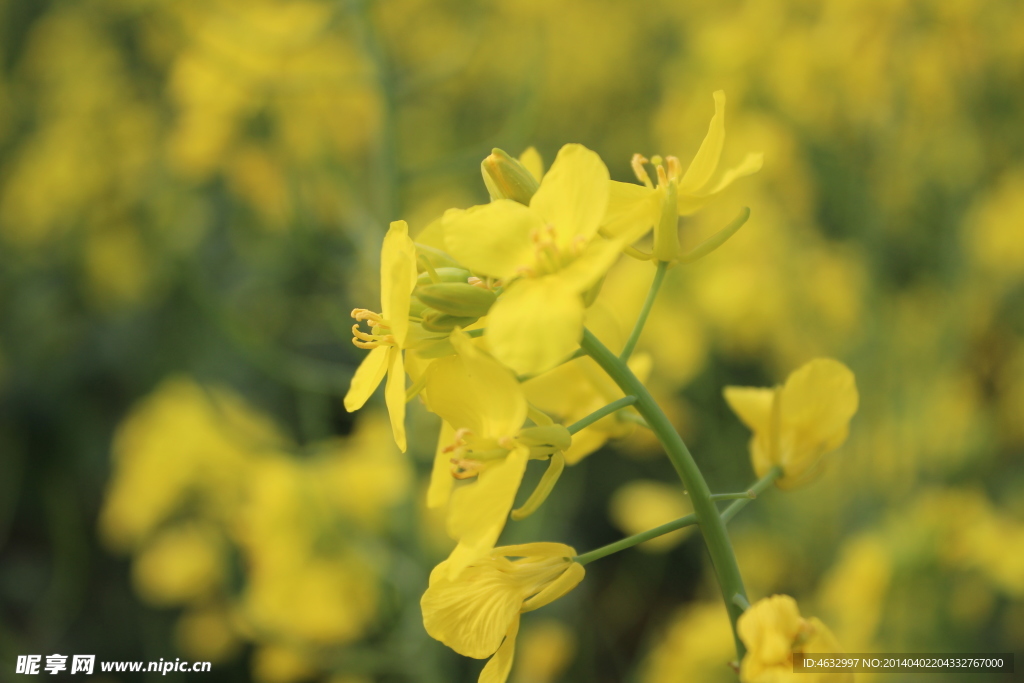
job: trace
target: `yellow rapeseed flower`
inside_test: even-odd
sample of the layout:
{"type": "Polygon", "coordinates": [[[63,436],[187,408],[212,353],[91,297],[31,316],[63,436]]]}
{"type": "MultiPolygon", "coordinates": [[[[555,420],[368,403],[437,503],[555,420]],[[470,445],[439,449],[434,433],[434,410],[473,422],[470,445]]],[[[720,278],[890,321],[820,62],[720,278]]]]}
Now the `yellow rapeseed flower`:
{"type": "Polygon", "coordinates": [[[654,258],[668,262],[678,256],[677,218],[692,215],[735,180],[759,171],[764,160],[762,153],[751,153],[737,166],[717,175],[725,137],[724,123],[726,98],[723,90],[714,92],[715,113],[710,123],[709,130],[697,153],[684,173],[678,158],[671,156],[666,157],[663,165],[660,157],[654,157],[657,183],[653,182],[643,166],[650,161],[639,154],[633,155],[632,164],[634,172],[643,185],[617,182],[611,182],[607,213],[602,228],[603,234],[616,235],[640,228],[642,234],[653,226],[660,226],[655,235],[654,258]]]}
{"type": "Polygon", "coordinates": [[[395,441],[404,453],[407,446],[404,422],[406,398],[404,359],[402,354],[409,328],[409,312],[412,292],[417,278],[415,245],[408,234],[408,227],[405,221],[394,221],[384,239],[381,255],[381,314],[365,309],[354,309],[351,315],[358,321],[353,327],[353,342],[357,347],[371,350],[353,375],[350,388],[344,399],[345,408],[350,412],[360,409],[387,373],[385,399],[389,411],[395,441]],[[358,329],[361,321],[370,322],[371,334],[358,329]]]}
{"type": "Polygon", "coordinates": [[[428,587],[421,600],[425,628],[430,635],[462,655],[479,659],[492,657],[481,673],[479,683],[505,683],[511,669],[521,614],[544,606],[569,592],[584,578],[584,567],[573,561],[576,551],[567,545],[552,543],[531,543],[522,545],[499,547],[467,566],[457,578],[453,578],[447,560],[436,567],[431,574],[428,587]]]}
{"type": "Polygon", "coordinates": [[[536,441],[520,438],[528,407],[522,388],[512,372],[478,348],[468,336],[457,329],[450,338],[458,354],[439,359],[431,366],[423,395],[428,407],[446,422],[442,432],[442,445],[437,452],[428,503],[434,507],[448,503],[447,532],[459,543],[445,565],[456,573],[492,549],[505,524],[530,457],[549,457],[556,449],[535,446],[536,441]],[[453,479],[470,479],[476,479],[452,490],[453,479]]]}
{"type": "Polygon", "coordinates": [[[758,477],[764,476],[775,466],[780,466],[784,473],[777,483],[780,488],[792,488],[808,482],[817,474],[822,456],[838,448],[847,439],[850,420],[857,411],[859,398],[853,373],[841,362],[830,359],[815,359],[793,372],[782,387],[773,388],[728,387],[723,392],[731,408],[753,432],[750,447],[753,465],[758,477]]]}
{"type": "Polygon", "coordinates": [[[501,199],[463,211],[448,211],[444,221],[444,237],[448,253],[475,273],[498,279],[506,284],[504,292],[488,313],[487,339],[493,356],[520,374],[536,374],[554,367],[574,352],[582,336],[585,305],[583,296],[607,271],[621,251],[625,239],[609,240],[597,236],[607,206],[610,179],[606,166],[597,154],[576,143],[561,148],[550,170],[543,177],[528,206],[509,199],[501,199]]]}
{"type": "Polygon", "coordinates": [[[756,602],[738,619],[737,628],[740,637],[748,650],[741,663],[740,678],[743,683],[847,683],[853,680],[853,674],[848,672],[834,673],[794,673],[793,668],[794,653],[837,654],[843,652],[831,632],[818,618],[801,618],[795,599],[785,595],[775,595],[756,602]]]}

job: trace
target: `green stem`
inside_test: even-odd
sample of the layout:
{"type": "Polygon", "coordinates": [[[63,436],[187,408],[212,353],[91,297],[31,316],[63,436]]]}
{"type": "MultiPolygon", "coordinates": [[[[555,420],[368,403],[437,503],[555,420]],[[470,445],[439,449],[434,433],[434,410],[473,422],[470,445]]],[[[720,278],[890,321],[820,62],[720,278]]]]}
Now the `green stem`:
{"type": "Polygon", "coordinates": [[[756,494],[752,494],[752,492],[748,490],[748,491],[733,493],[726,493],[712,494],[710,498],[714,501],[745,499],[751,499],[756,498],[756,494]]]}
{"type": "Polygon", "coordinates": [[[743,612],[733,601],[733,596],[746,594],[736,558],[724,522],[711,498],[711,492],[687,447],[655,400],[624,362],[603,345],[590,331],[585,329],[581,346],[626,394],[636,396],[636,408],[659,439],[691,498],[696,518],[704,537],[720,586],[733,629],[738,658],[742,660],[745,649],[736,632],[736,621],[743,612]]]}
{"type": "Polygon", "coordinates": [[[645,428],[650,429],[649,425],[647,423],[643,418],[636,414],[627,412],[620,415],[619,418],[629,422],[631,422],[645,428]]]}
{"type": "Polygon", "coordinates": [[[580,564],[585,565],[593,561],[634,546],[660,536],[697,523],[697,519],[694,514],[690,514],[649,530],[627,537],[578,556],[574,560],[580,564]]]}
{"type": "Polygon", "coordinates": [[[597,410],[574,423],[567,428],[570,434],[574,434],[591,425],[606,416],[635,403],[637,399],[635,396],[627,396],[611,403],[597,410]]]}
{"type": "Polygon", "coordinates": [[[754,495],[740,499],[728,506],[721,514],[721,518],[726,522],[730,521],[733,517],[756,497],[762,493],[774,483],[783,473],[781,467],[775,466],[763,477],[748,489],[748,493],[754,495]]]}
{"type": "Polygon", "coordinates": [[[654,278],[645,301],[636,321],[633,329],[619,357],[624,362],[628,360],[632,353],[640,337],[651,309],[654,301],[663,281],[668,265],[666,261],[658,261],[654,278]]]}

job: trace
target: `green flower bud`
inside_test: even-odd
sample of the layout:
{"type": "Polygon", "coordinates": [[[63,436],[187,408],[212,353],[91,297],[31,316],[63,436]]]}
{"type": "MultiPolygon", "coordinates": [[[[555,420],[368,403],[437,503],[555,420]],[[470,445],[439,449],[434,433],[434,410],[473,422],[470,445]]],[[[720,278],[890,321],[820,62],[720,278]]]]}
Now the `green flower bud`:
{"type": "MultiPolygon", "coordinates": [[[[471,274],[468,270],[462,268],[450,267],[438,267],[434,272],[440,282],[455,282],[466,283],[471,274]]],[[[429,272],[423,272],[418,275],[417,281],[417,285],[431,285],[433,281],[429,272]]]]}
{"type": "Polygon", "coordinates": [[[563,451],[569,448],[572,442],[572,437],[566,427],[556,424],[551,425],[528,427],[521,429],[518,435],[518,441],[527,446],[550,446],[563,451]]]}
{"type": "Polygon", "coordinates": [[[469,317],[455,316],[443,313],[440,311],[429,308],[423,313],[422,323],[422,327],[429,332],[436,332],[445,333],[450,332],[456,327],[466,327],[477,321],[478,317],[469,317]]]}
{"type": "Polygon", "coordinates": [[[426,305],[442,313],[457,317],[478,318],[486,314],[496,299],[496,295],[492,291],[463,282],[444,282],[417,287],[415,291],[415,296],[426,305]]]}
{"type": "Polygon", "coordinates": [[[419,243],[415,244],[418,259],[417,268],[420,272],[427,270],[423,265],[421,261],[426,260],[434,269],[443,268],[461,268],[461,265],[452,257],[442,250],[419,243]]]}
{"type": "Polygon", "coordinates": [[[481,172],[492,201],[499,199],[510,199],[525,205],[529,205],[530,200],[539,188],[539,182],[523,164],[500,149],[494,148],[491,153],[481,164],[481,172]]]}

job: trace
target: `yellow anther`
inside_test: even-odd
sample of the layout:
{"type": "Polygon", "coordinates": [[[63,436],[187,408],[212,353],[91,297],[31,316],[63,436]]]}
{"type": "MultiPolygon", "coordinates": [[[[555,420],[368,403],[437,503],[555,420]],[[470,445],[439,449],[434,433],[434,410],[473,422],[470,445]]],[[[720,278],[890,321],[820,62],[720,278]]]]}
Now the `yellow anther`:
{"type": "Polygon", "coordinates": [[[661,156],[659,155],[654,155],[649,162],[655,166],[658,166],[663,164],[663,160],[661,156]]]}
{"type": "Polygon", "coordinates": [[[664,187],[668,185],[668,177],[666,173],[665,168],[661,165],[657,165],[656,167],[658,179],[658,183],[659,187],[664,187]]]}
{"type": "Polygon", "coordinates": [[[678,181],[682,176],[682,169],[681,164],[678,158],[674,156],[667,156],[666,161],[668,169],[668,175],[671,180],[678,181]]]}
{"type": "Polygon", "coordinates": [[[653,189],[654,186],[644,166],[649,161],[642,155],[638,153],[633,155],[631,161],[631,165],[635,175],[646,187],[653,189]]]}
{"type": "Polygon", "coordinates": [[[484,463],[475,460],[460,458],[451,458],[450,462],[452,466],[451,471],[453,478],[462,480],[477,476],[485,467],[484,463]]]}
{"type": "Polygon", "coordinates": [[[369,321],[374,324],[380,324],[383,320],[382,315],[367,309],[355,308],[351,313],[351,317],[358,321],[369,321]]]}
{"type": "Polygon", "coordinates": [[[388,333],[390,329],[388,323],[378,313],[365,309],[354,309],[350,316],[358,322],[352,326],[353,344],[359,348],[368,350],[376,348],[381,345],[393,345],[397,344],[395,337],[388,333]],[[359,327],[359,322],[368,321],[371,325],[371,333],[363,332],[359,327]]]}

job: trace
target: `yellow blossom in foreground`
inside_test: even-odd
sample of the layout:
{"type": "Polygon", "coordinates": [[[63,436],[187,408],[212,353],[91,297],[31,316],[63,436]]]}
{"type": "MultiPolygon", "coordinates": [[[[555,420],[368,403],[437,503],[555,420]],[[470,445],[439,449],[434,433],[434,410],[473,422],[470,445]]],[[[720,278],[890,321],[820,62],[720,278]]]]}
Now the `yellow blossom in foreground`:
{"type": "Polygon", "coordinates": [[[639,230],[634,239],[653,227],[663,222],[667,235],[658,230],[655,236],[655,259],[671,260],[678,255],[677,217],[690,215],[702,208],[712,197],[726,188],[737,179],[757,172],[763,164],[763,154],[751,152],[739,165],[717,175],[725,137],[725,92],[720,90],[714,93],[715,113],[710,123],[709,130],[697,153],[684,173],[677,157],[668,156],[663,166],[660,157],[654,157],[657,171],[657,183],[652,181],[643,166],[649,161],[639,154],[634,155],[632,164],[636,176],[644,185],[616,182],[611,182],[607,213],[602,226],[602,234],[617,235],[634,230],[639,230]]]}
{"type": "Polygon", "coordinates": [[[527,206],[509,199],[501,199],[463,211],[450,211],[444,218],[444,237],[448,253],[475,273],[507,282],[505,290],[488,314],[487,339],[493,356],[520,374],[536,374],[552,368],[574,352],[582,336],[585,305],[583,296],[607,271],[621,251],[624,240],[606,240],[597,235],[608,201],[609,175],[606,166],[597,154],[576,143],[563,146],[527,206]]]}
{"type": "Polygon", "coordinates": [[[458,354],[436,360],[431,369],[423,394],[428,407],[445,421],[441,441],[436,455],[428,502],[433,508],[448,504],[447,530],[450,536],[459,542],[445,566],[459,572],[471,561],[491,550],[502,530],[513,504],[530,456],[529,448],[514,440],[527,416],[527,403],[519,383],[509,370],[475,346],[472,340],[457,329],[450,338],[458,354]],[[453,478],[472,478],[475,474],[476,478],[452,491],[453,478]]]}
{"type": "Polygon", "coordinates": [[[567,545],[552,543],[531,543],[522,545],[499,547],[467,566],[457,579],[452,579],[447,560],[437,566],[431,574],[428,587],[421,600],[425,628],[430,635],[465,656],[481,659],[493,656],[481,673],[479,683],[505,683],[511,669],[521,614],[544,606],[564,595],[576,586],[586,574],[583,566],[573,561],[576,551],[567,545]]]}
{"type": "Polygon", "coordinates": [[[353,343],[358,347],[371,350],[353,375],[350,388],[344,399],[345,408],[350,412],[360,409],[387,373],[385,395],[395,440],[402,451],[406,451],[405,414],[405,371],[402,353],[409,328],[409,313],[412,291],[415,286],[417,274],[415,245],[408,235],[408,227],[405,221],[394,221],[384,239],[381,255],[381,314],[361,308],[353,310],[352,315],[358,322],[353,327],[353,343]],[[371,333],[367,334],[359,329],[358,323],[363,321],[371,323],[371,333]]]}
{"type": "Polygon", "coordinates": [[[723,393],[731,408],[754,433],[750,443],[751,457],[758,477],[765,476],[774,465],[782,468],[783,476],[776,482],[780,488],[788,489],[806,483],[817,474],[822,456],[838,448],[847,439],[850,420],[857,411],[859,398],[853,373],[843,363],[830,359],[815,359],[793,372],[782,387],[770,388],[727,387],[723,393]]]}
{"type": "Polygon", "coordinates": [[[817,618],[804,619],[800,614],[794,598],[784,595],[775,595],[754,603],[739,619],[737,625],[739,636],[748,649],[741,663],[740,678],[743,683],[846,683],[853,680],[853,673],[794,673],[793,668],[793,653],[838,654],[842,651],[829,629],[817,618]]]}

